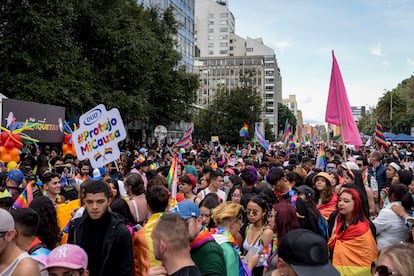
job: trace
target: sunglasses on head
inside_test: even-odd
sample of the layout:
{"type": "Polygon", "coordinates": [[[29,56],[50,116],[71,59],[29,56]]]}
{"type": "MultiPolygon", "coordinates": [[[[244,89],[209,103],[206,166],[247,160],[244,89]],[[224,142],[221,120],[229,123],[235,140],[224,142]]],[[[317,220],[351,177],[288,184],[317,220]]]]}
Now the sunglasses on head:
{"type": "Polygon", "coordinates": [[[401,274],[396,272],[391,271],[391,269],[386,266],[382,265],[381,266],[377,266],[375,269],[375,273],[376,273],[380,276],[399,275],[401,274]]]}

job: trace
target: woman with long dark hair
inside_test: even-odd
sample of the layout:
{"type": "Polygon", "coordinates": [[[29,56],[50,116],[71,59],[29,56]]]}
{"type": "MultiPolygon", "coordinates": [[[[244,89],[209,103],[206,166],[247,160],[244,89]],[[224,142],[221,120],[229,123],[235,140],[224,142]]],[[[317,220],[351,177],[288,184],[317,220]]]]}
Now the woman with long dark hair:
{"type": "Polygon", "coordinates": [[[42,242],[46,245],[48,249],[53,250],[57,245],[58,247],[61,237],[61,232],[58,225],[57,219],[57,215],[55,207],[51,200],[45,196],[40,196],[33,199],[29,206],[29,207],[36,211],[39,216],[39,223],[36,234],[42,242]]]}
{"type": "Polygon", "coordinates": [[[273,233],[272,229],[267,225],[267,221],[269,212],[267,204],[263,197],[259,196],[254,196],[248,201],[246,210],[247,218],[249,223],[245,231],[245,238],[243,243],[243,247],[245,255],[247,255],[249,250],[256,250],[259,255],[259,260],[256,266],[252,271],[252,275],[262,275],[265,267],[266,261],[269,255],[265,255],[270,253],[268,249],[272,247],[273,233]]]}

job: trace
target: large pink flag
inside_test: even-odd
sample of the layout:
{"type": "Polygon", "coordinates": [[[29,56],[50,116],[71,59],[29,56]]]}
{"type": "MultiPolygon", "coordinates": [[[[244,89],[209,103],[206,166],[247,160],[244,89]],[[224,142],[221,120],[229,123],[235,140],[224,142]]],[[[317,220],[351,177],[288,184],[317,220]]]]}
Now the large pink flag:
{"type": "Polygon", "coordinates": [[[357,125],[356,125],[348,99],[346,91],[341,74],[340,70],[333,51],[332,52],[333,60],[332,67],[330,85],[328,99],[327,103],[325,121],[327,122],[341,127],[341,133],[344,143],[353,145],[358,149],[362,144],[362,143],[357,125]]]}

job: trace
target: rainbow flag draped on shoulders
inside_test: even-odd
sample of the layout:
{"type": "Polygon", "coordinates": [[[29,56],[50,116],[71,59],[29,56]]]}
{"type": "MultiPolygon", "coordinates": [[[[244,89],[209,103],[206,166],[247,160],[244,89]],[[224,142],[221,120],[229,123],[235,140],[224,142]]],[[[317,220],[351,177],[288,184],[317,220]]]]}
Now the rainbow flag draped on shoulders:
{"type": "Polygon", "coordinates": [[[347,227],[344,231],[340,231],[343,225],[344,221],[340,222],[337,217],[334,227],[332,236],[328,242],[328,246],[331,252],[333,251],[332,258],[332,265],[343,275],[371,275],[371,263],[376,260],[378,251],[377,250],[376,242],[370,228],[370,225],[368,221],[360,221],[356,224],[353,224],[347,227]]]}
{"type": "Polygon", "coordinates": [[[17,198],[13,204],[13,208],[17,209],[20,208],[28,208],[30,204],[33,199],[33,181],[32,181],[28,183],[26,187],[23,191],[17,198]]]}
{"type": "Polygon", "coordinates": [[[182,138],[175,143],[173,147],[182,148],[187,148],[191,147],[192,143],[192,138],[193,126],[190,126],[186,132],[184,134],[182,138]]]}

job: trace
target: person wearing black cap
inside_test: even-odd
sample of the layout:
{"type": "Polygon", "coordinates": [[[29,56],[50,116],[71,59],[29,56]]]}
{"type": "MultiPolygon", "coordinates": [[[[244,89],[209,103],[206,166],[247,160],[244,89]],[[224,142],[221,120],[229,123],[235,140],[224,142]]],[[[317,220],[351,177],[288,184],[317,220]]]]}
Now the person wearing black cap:
{"type": "Polygon", "coordinates": [[[306,229],[296,229],[288,232],[280,241],[278,249],[278,254],[277,269],[272,272],[272,276],[286,275],[311,276],[321,275],[326,276],[339,276],[340,274],[329,262],[328,247],[325,239],[324,239],[319,235],[306,229]]]}

